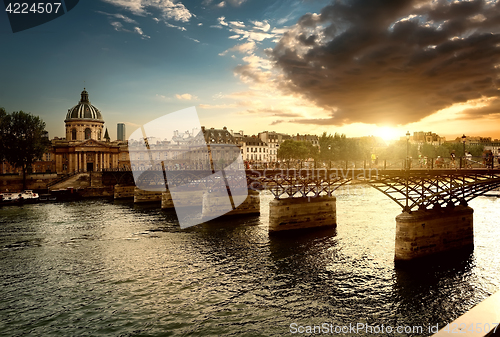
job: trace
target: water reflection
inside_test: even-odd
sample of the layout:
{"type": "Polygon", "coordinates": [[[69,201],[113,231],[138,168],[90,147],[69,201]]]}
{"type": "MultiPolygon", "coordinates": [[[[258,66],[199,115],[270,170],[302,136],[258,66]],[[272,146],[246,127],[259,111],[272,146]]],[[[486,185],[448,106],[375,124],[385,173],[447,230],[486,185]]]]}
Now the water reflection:
{"type": "Polygon", "coordinates": [[[399,210],[376,192],[368,191],[339,198],[337,205],[337,229],[328,228],[268,236],[267,228],[267,195],[263,197],[261,216],[224,218],[184,230],[179,229],[174,210],[161,210],[157,206],[99,200],[93,200],[64,204],[30,205],[0,209],[0,281],[3,291],[0,307],[4,334],[60,335],[97,334],[126,335],[255,335],[278,336],[289,333],[289,323],[309,324],[318,323],[346,324],[361,322],[372,324],[442,324],[452,320],[500,287],[499,256],[494,244],[500,233],[499,226],[491,225],[500,217],[499,202],[477,200],[475,206],[475,250],[457,262],[444,264],[435,262],[404,269],[394,267],[394,218],[399,210]]]}

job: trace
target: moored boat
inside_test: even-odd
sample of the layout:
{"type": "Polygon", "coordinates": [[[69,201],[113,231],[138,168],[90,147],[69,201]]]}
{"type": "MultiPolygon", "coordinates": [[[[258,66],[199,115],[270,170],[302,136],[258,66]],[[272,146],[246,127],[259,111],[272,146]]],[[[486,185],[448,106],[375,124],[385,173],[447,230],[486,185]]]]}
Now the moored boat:
{"type": "Polygon", "coordinates": [[[1,193],[0,196],[0,202],[3,204],[16,204],[28,202],[27,203],[37,202],[39,199],[39,195],[31,190],[26,190],[22,192],[9,192],[1,193]]]}

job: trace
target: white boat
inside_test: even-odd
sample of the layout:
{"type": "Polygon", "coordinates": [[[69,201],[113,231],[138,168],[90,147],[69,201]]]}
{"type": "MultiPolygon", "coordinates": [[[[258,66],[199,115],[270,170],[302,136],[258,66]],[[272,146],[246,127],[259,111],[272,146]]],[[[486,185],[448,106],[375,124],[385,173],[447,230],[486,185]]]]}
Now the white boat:
{"type": "Polygon", "coordinates": [[[21,197],[24,199],[38,199],[39,197],[39,195],[31,190],[26,190],[21,193],[21,197]]]}
{"type": "Polygon", "coordinates": [[[22,192],[14,192],[8,193],[10,192],[2,193],[0,195],[0,201],[3,203],[9,203],[22,202],[26,201],[29,202],[33,202],[39,200],[39,195],[31,190],[26,190],[22,192]]]}

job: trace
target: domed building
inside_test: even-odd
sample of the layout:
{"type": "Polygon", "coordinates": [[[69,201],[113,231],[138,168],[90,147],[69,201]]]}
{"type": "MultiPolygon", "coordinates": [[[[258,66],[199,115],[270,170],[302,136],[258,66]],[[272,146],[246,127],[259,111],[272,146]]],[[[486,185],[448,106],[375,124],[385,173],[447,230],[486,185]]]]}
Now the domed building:
{"type": "MultiPolygon", "coordinates": [[[[115,141],[111,143],[107,131],[104,134],[104,120],[100,110],[91,104],[88,93],[85,88],[81,93],[81,97],[78,104],[68,110],[65,120],[65,131],[66,135],[65,139],[56,139],[52,142],[55,161],[55,167],[58,174],[64,173],[85,172],[94,172],[109,169],[117,169],[119,165],[120,154],[126,151],[126,143],[115,141]]],[[[122,156],[124,160],[129,156],[122,156]]]]}
{"type": "Polygon", "coordinates": [[[89,139],[101,140],[103,133],[104,121],[100,111],[90,103],[88,92],[84,89],[81,94],[81,98],[77,105],[68,110],[65,121],[66,135],[66,140],[77,141],[81,141],[89,139]]]}

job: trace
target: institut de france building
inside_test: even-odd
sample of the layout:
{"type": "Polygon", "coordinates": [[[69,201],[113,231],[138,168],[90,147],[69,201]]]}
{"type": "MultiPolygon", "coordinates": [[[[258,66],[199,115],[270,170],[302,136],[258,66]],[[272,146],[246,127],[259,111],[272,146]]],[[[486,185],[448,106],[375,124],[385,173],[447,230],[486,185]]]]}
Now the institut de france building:
{"type": "Polygon", "coordinates": [[[88,92],[84,89],[81,94],[81,98],[77,105],[69,109],[64,120],[66,139],[57,139],[52,140],[52,160],[55,164],[55,172],[60,173],[89,172],[123,168],[129,163],[126,142],[110,141],[107,131],[104,134],[104,121],[101,112],[90,102],[88,92]]]}

